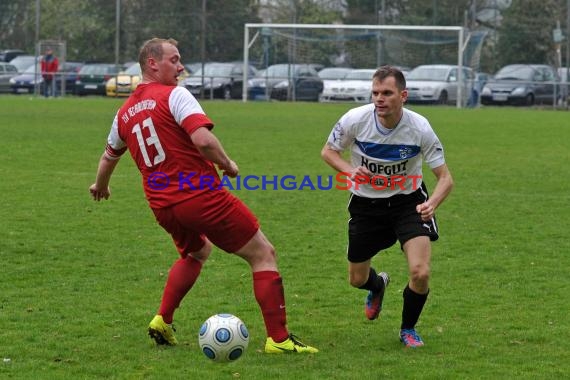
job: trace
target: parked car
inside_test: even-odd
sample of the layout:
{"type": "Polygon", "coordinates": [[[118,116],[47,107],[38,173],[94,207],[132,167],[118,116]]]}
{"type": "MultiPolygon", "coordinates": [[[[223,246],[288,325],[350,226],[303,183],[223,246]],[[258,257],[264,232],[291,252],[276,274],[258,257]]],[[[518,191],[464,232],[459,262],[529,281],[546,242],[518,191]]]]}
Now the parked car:
{"type": "MultiPolygon", "coordinates": [[[[288,73],[293,74],[288,78],[286,76],[272,86],[270,97],[271,99],[280,100],[311,101],[318,101],[324,87],[323,81],[318,75],[317,69],[319,66],[314,64],[308,65],[294,65],[293,70],[288,73]]],[[[286,67],[281,67],[286,69],[286,67]]]]}
{"type": "Polygon", "coordinates": [[[124,71],[109,79],[106,83],[105,88],[107,96],[114,97],[120,97],[129,96],[137,87],[141,80],[141,69],[139,63],[135,63],[128,68],[124,71]]]}
{"type": "Polygon", "coordinates": [[[35,57],[37,56],[31,55],[19,55],[11,60],[10,63],[16,67],[19,73],[22,73],[31,66],[33,66],[35,62],[40,62],[41,60],[41,56],[35,57]]]}
{"type": "Polygon", "coordinates": [[[0,92],[4,93],[11,91],[10,84],[10,79],[18,75],[18,72],[16,67],[8,63],[4,62],[0,62],[0,92]]]}
{"type": "MultiPolygon", "coordinates": [[[[126,61],[122,63],[122,68],[123,66],[125,70],[134,65],[138,63],[138,61],[126,61]]],[[[98,62],[94,62],[92,63],[96,63],[98,62]]]]}
{"type": "Polygon", "coordinates": [[[60,65],[55,77],[56,83],[56,90],[58,94],[61,94],[62,79],[65,78],[65,94],[71,94],[75,93],[75,84],[78,73],[85,64],[81,62],[67,61],[65,62],[60,62],[60,65]]]}
{"type": "MultiPolygon", "coordinates": [[[[181,81],[180,85],[185,87],[195,96],[200,96],[204,91],[203,96],[207,98],[236,99],[242,98],[243,86],[243,63],[239,62],[223,63],[212,62],[204,64],[204,71],[201,66],[192,75],[181,81]]],[[[257,71],[254,67],[250,65],[247,75],[249,78],[254,77],[257,71]]]]}
{"type": "Polygon", "coordinates": [[[22,50],[16,49],[8,49],[0,51],[0,62],[5,62],[9,63],[10,61],[18,56],[27,54],[22,50]]]}
{"type": "Polygon", "coordinates": [[[316,63],[309,63],[308,65],[312,67],[315,71],[320,72],[324,67],[325,69],[325,65],[316,63]]]}
{"type": "Polygon", "coordinates": [[[340,101],[345,101],[363,103],[367,103],[371,101],[372,79],[375,69],[355,69],[347,73],[344,78],[331,84],[324,89],[320,99],[321,102],[340,101]]]}
{"type": "MultiPolygon", "coordinates": [[[[41,67],[39,63],[29,67],[22,73],[10,79],[10,87],[13,93],[34,93],[36,85],[39,86],[40,92],[43,92],[44,81],[41,74],[41,67]]],[[[75,81],[77,73],[83,64],[79,62],[64,62],[66,63],[61,63],[59,69],[54,78],[56,89],[56,94],[61,94],[62,86],[62,79],[65,78],[65,93],[74,93],[75,81]]]]}
{"type": "Polygon", "coordinates": [[[328,101],[323,99],[323,95],[330,92],[329,88],[331,88],[338,84],[338,82],[344,78],[352,69],[343,67],[326,67],[319,71],[318,75],[323,81],[323,92],[320,97],[318,101],[328,101]]]}
{"type": "Polygon", "coordinates": [[[27,93],[29,94],[34,93],[35,87],[36,85],[41,86],[43,82],[43,79],[41,75],[41,68],[39,62],[38,64],[29,66],[24,72],[13,77],[9,80],[12,93],[27,93]]]}
{"type": "Polygon", "coordinates": [[[552,104],[559,99],[561,95],[557,85],[558,81],[556,71],[550,65],[536,64],[512,64],[501,68],[487,84],[483,88],[481,92],[481,103],[484,105],[523,105],[530,106],[536,104],[552,104]]]}
{"type": "Polygon", "coordinates": [[[349,72],[353,70],[352,68],[342,67],[326,67],[319,71],[318,72],[318,76],[323,80],[326,86],[326,81],[334,81],[343,79],[349,72]]]}
{"type": "Polygon", "coordinates": [[[316,70],[312,66],[305,64],[276,64],[268,67],[264,70],[260,72],[248,82],[248,96],[252,99],[263,99],[292,100],[317,101],[323,89],[323,81],[318,75],[316,70]]]}
{"type": "Polygon", "coordinates": [[[92,64],[87,64],[82,67],[77,74],[75,82],[75,94],[82,96],[87,95],[105,95],[106,91],[105,86],[107,81],[120,72],[124,68],[120,65],[108,63],[94,63],[92,64]]]}
{"type": "MultiPolygon", "coordinates": [[[[458,77],[459,69],[457,65],[441,65],[420,65],[409,72],[406,77],[408,94],[407,103],[456,104],[459,87],[458,77]]],[[[467,67],[463,67],[461,88],[462,96],[462,102],[465,104],[470,97],[473,84],[474,76],[473,70],[467,67]]]]}
{"type": "Polygon", "coordinates": [[[195,75],[196,72],[202,67],[202,63],[200,62],[192,62],[194,63],[189,63],[183,64],[185,68],[188,73],[188,76],[195,75]]]}

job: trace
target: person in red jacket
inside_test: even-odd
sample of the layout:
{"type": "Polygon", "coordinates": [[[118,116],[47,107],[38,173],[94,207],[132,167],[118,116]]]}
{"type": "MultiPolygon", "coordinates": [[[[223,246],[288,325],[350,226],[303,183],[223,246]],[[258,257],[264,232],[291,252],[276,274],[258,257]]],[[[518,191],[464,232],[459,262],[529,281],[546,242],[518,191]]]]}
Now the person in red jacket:
{"type": "Polygon", "coordinates": [[[53,50],[51,48],[47,48],[44,56],[41,61],[41,73],[43,78],[44,84],[43,92],[45,97],[51,96],[55,96],[55,74],[58,70],[59,64],[57,57],[53,54],[53,50]]]}

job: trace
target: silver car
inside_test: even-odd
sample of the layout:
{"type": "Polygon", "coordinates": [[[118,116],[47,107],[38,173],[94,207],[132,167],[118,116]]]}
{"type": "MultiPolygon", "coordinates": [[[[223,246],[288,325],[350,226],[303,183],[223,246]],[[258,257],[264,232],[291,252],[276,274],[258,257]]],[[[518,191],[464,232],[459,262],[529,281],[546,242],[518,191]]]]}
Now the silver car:
{"type": "Polygon", "coordinates": [[[326,86],[320,98],[320,102],[345,101],[349,102],[366,103],[371,102],[372,78],[376,70],[374,69],[354,69],[349,72],[343,79],[333,82],[326,86]]]}
{"type": "Polygon", "coordinates": [[[352,70],[351,68],[333,67],[324,68],[318,72],[318,76],[323,80],[323,92],[318,100],[322,102],[331,101],[330,96],[331,98],[332,93],[331,89],[338,85],[343,78],[352,70]]]}
{"type": "Polygon", "coordinates": [[[535,104],[554,104],[560,99],[561,95],[557,85],[558,76],[554,68],[548,65],[540,64],[511,64],[502,68],[495,74],[493,79],[486,83],[481,92],[481,103],[484,105],[518,105],[531,106],[535,104]]]}
{"type": "Polygon", "coordinates": [[[4,62],[0,62],[0,92],[11,92],[10,83],[10,79],[18,75],[18,71],[15,66],[4,62]]]}
{"type": "Polygon", "coordinates": [[[407,103],[456,104],[460,86],[461,87],[461,103],[465,105],[470,96],[473,85],[474,74],[472,69],[463,66],[463,73],[460,85],[458,76],[459,68],[457,65],[447,65],[439,64],[437,65],[422,65],[415,68],[406,76],[408,95],[407,103]]]}

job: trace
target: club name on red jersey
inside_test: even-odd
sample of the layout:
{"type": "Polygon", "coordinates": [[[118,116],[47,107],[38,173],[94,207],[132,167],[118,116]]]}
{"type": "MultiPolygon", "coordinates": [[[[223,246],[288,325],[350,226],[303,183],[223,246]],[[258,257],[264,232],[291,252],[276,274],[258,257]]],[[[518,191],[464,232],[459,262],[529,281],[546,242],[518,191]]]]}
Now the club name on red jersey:
{"type": "Polygon", "coordinates": [[[129,120],[129,118],[134,116],[138,113],[145,110],[153,110],[156,106],[156,101],[152,99],[145,99],[128,108],[121,116],[122,121],[126,124],[129,120]]]}

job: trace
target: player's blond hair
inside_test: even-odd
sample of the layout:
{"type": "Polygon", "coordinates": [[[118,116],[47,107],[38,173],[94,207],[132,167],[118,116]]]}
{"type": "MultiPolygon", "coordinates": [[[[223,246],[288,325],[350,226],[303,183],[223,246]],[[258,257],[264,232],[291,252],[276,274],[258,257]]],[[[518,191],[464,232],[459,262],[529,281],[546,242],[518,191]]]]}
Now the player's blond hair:
{"type": "Polygon", "coordinates": [[[139,63],[141,67],[141,71],[145,71],[146,64],[149,57],[151,57],[157,60],[161,60],[163,55],[163,44],[167,43],[177,47],[178,43],[175,39],[170,38],[166,39],[158,38],[152,38],[152,39],[145,41],[140,49],[139,54],[139,63]]]}

